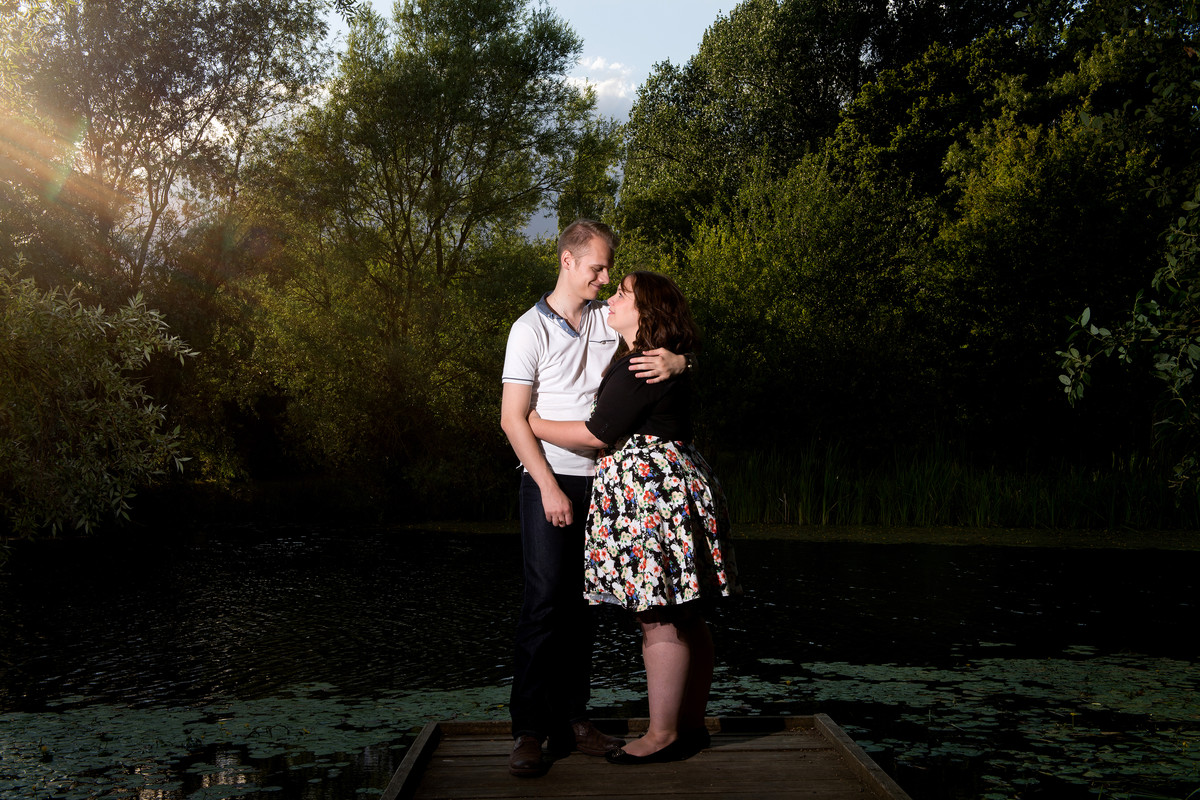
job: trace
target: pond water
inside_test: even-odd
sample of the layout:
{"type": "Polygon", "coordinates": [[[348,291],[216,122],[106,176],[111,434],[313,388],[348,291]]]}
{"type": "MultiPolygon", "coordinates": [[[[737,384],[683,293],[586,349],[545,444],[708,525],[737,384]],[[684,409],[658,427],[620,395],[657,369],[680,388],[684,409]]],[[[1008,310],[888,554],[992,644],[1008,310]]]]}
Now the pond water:
{"type": "MultiPolygon", "coordinates": [[[[520,547],[515,535],[294,527],[170,532],[119,541],[51,542],[19,548],[0,576],[0,797],[171,800],[245,797],[316,800],[378,795],[416,732],[429,718],[506,718],[511,642],[520,595],[520,547]]],[[[737,551],[747,596],[713,616],[718,662],[711,714],[829,714],[917,800],[983,798],[1186,797],[1200,786],[1200,613],[1200,552],[1058,549],[742,540],[737,551]]],[[[644,685],[635,632],[620,613],[602,608],[595,651],[593,706],[597,716],[645,716],[644,685]]]]}

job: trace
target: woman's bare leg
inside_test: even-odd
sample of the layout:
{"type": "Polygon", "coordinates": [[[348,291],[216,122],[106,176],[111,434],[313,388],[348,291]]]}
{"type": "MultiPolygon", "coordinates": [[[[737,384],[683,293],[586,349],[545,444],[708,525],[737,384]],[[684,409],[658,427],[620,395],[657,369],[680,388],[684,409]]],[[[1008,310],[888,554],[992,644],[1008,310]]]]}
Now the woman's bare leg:
{"type": "Polygon", "coordinates": [[[674,624],[638,617],[643,633],[642,643],[643,657],[646,669],[649,707],[649,725],[646,734],[621,748],[629,755],[645,756],[662,749],[679,737],[680,716],[686,696],[691,657],[691,645],[674,624]]]}
{"type": "Polygon", "coordinates": [[[689,645],[690,658],[685,692],[679,717],[679,731],[696,732],[705,728],[705,720],[713,676],[714,664],[714,646],[711,631],[702,617],[695,615],[677,624],[682,636],[689,645]]]}

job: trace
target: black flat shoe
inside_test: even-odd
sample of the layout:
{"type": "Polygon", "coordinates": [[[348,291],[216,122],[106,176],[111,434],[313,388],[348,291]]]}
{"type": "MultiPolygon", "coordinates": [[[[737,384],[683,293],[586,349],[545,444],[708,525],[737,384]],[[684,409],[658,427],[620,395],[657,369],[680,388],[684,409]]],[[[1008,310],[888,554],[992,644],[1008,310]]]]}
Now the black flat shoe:
{"type": "Polygon", "coordinates": [[[631,755],[620,748],[612,750],[606,754],[605,758],[609,763],[625,765],[636,765],[660,763],[664,763],[686,759],[697,752],[682,739],[678,739],[659,750],[644,756],[631,755]]]}
{"type": "Polygon", "coordinates": [[[693,731],[681,732],[678,741],[685,742],[687,747],[695,754],[711,746],[711,735],[707,729],[702,728],[693,731]]]}

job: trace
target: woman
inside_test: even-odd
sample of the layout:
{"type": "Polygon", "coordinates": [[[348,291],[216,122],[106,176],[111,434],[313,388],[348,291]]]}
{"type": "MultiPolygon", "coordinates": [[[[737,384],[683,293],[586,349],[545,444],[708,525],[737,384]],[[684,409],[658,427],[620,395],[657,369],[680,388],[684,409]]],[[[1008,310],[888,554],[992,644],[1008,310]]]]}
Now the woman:
{"type": "Polygon", "coordinates": [[[650,721],[646,735],[608,754],[608,761],[621,764],[653,763],[684,758],[708,745],[704,716],[713,673],[713,640],[702,614],[702,604],[716,597],[739,594],[724,497],[706,462],[691,445],[690,381],[686,375],[651,384],[624,368],[626,360],[659,346],[681,354],[694,351],[699,337],[683,294],[668,277],[645,271],[627,275],[608,304],[610,325],[623,341],[601,384],[591,417],[585,421],[550,421],[530,413],[532,431],[543,440],[568,448],[615,448],[615,452],[599,459],[589,512],[585,564],[585,596],[592,604],[615,603],[633,611],[643,634],[642,647],[647,677],[650,721]]]}

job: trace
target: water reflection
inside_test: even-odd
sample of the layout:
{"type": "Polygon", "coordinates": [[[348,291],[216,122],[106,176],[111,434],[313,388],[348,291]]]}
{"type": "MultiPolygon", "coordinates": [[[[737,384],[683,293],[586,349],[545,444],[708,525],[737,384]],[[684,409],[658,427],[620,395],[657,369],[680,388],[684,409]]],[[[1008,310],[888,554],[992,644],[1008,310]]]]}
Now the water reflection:
{"type": "MultiPolygon", "coordinates": [[[[480,704],[503,702],[520,591],[520,560],[516,536],[312,529],[264,531],[249,529],[164,533],[120,542],[46,543],[19,551],[0,582],[0,714],[113,706],[133,709],[198,708],[229,701],[271,700],[299,685],[316,684],[331,698],[372,698],[486,688],[480,704]]],[[[726,693],[750,692],[743,697],[722,699],[726,709],[769,713],[827,711],[861,737],[882,739],[910,723],[901,704],[844,701],[786,682],[803,679],[804,664],[890,665],[893,673],[922,666],[945,681],[983,661],[1060,658],[1067,652],[1197,663],[1196,610],[1200,553],[840,544],[742,540],[737,549],[748,596],[718,612],[712,620],[726,693]]],[[[620,613],[600,613],[595,662],[596,691],[612,712],[645,714],[635,633],[620,613]]],[[[274,797],[315,797],[305,785],[343,767],[264,762],[262,779],[285,790],[274,797]]],[[[249,781],[245,751],[200,750],[195,757],[215,767],[200,783],[222,785],[249,781]]],[[[926,796],[957,797],[978,779],[954,778],[955,766],[925,761],[919,768],[937,773],[926,796]]],[[[397,759],[396,743],[361,751],[353,771],[386,776],[397,759]]],[[[154,790],[142,796],[171,800],[174,791],[154,790]]]]}
{"type": "Polygon", "coordinates": [[[44,549],[34,561],[14,562],[0,589],[0,629],[7,631],[0,698],[5,709],[38,710],[46,701],[77,696],[100,702],[153,703],[201,703],[225,696],[260,697],[295,683],[328,682],[350,693],[367,694],[385,688],[454,688],[507,678],[507,648],[520,581],[519,558],[511,538],[309,532],[276,538],[248,532],[211,533],[180,545],[150,542],[105,548],[89,542],[78,556],[57,545],[44,549]]]}

